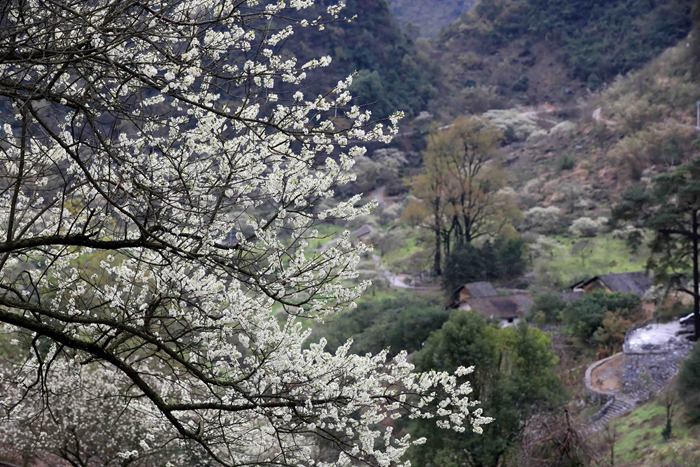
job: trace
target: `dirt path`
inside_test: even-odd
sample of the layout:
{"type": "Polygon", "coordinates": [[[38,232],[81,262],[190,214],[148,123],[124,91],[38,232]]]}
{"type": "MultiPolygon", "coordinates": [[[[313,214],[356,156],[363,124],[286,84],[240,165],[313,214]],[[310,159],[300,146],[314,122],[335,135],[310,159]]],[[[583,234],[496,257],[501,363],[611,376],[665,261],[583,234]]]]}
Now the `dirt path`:
{"type": "Polygon", "coordinates": [[[426,291],[439,290],[440,286],[436,284],[424,285],[414,285],[420,283],[420,277],[415,275],[402,273],[395,273],[387,269],[381,262],[381,258],[377,255],[372,255],[372,260],[376,267],[376,272],[388,282],[391,287],[401,289],[408,289],[420,291],[426,291]]]}

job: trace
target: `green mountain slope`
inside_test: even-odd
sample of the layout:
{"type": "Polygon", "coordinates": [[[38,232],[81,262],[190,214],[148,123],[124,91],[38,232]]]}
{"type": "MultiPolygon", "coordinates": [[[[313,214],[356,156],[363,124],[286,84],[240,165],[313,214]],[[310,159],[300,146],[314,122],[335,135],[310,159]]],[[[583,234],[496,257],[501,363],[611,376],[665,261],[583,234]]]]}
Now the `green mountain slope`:
{"type": "MultiPolygon", "coordinates": [[[[420,55],[411,37],[402,32],[390,12],[385,0],[348,0],[343,15],[347,18],[356,18],[352,21],[338,21],[327,25],[324,31],[310,30],[302,31],[302,40],[294,43],[301,44],[302,50],[294,51],[302,57],[309,58],[330,54],[334,63],[319,76],[314,76],[316,88],[320,90],[332,85],[349,74],[357,71],[357,76],[353,88],[357,103],[370,108],[378,118],[384,117],[396,110],[402,110],[411,115],[423,110],[434,94],[431,67],[420,55]]],[[[325,1],[319,1],[318,11],[325,9],[325,1]]]]}
{"type": "Polygon", "coordinates": [[[568,100],[589,90],[596,90],[616,76],[638,68],[688,34],[691,26],[690,10],[694,0],[639,1],[635,0],[481,0],[468,14],[442,32],[434,46],[446,68],[443,83],[451,100],[459,110],[484,110],[478,107],[503,106],[513,102],[526,103],[568,100]]]}

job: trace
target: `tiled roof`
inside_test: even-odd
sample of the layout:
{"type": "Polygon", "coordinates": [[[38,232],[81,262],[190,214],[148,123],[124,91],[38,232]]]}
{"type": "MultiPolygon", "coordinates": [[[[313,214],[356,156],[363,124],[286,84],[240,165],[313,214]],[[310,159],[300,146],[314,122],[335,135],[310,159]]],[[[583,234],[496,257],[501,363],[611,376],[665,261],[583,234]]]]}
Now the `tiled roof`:
{"type": "Polygon", "coordinates": [[[591,278],[577,283],[571,286],[572,289],[582,288],[591,283],[597,280],[601,281],[611,292],[630,293],[641,296],[652,286],[652,281],[645,271],[635,271],[637,272],[613,273],[603,275],[595,276],[591,278]]]}
{"type": "Polygon", "coordinates": [[[501,319],[520,318],[527,314],[533,305],[533,301],[529,294],[523,293],[517,294],[477,298],[471,298],[465,301],[459,308],[470,309],[479,313],[488,318],[501,319]]]}
{"type": "Polygon", "coordinates": [[[468,283],[463,286],[460,290],[463,288],[467,290],[472,298],[490,297],[498,295],[498,292],[494,286],[489,282],[481,281],[483,282],[478,282],[468,283]]]}

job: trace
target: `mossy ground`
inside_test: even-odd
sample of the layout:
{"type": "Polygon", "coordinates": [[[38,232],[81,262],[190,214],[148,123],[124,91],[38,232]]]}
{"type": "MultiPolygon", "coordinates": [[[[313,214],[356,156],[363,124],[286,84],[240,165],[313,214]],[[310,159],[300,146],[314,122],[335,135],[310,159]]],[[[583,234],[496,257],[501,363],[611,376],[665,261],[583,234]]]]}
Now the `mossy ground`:
{"type": "Polygon", "coordinates": [[[536,272],[546,275],[543,279],[552,285],[565,287],[581,279],[595,275],[616,272],[626,272],[644,270],[648,254],[644,250],[635,252],[631,251],[625,241],[608,233],[589,238],[581,238],[566,236],[556,236],[548,237],[550,248],[532,261],[536,272]]]}
{"type": "MultiPolygon", "coordinates": [[[[671,439],[667,441],[663,439],[662,432],[666,423],[666,411],[664,403],[665,394],[661,394],[655,399],[640,406],[628,414],[615,420],[612,425],[615,435],[614,450],[615,454],[615,465],[628,467],[639,466],[649,467],[666,466],[691,467],[700,466],[700,426],[691,424],[685,415],[681,402],[676,402],[676,412],[673,418],[671,439]]],[[[609,452],[609,444],[605,449],[609,452]]]]}

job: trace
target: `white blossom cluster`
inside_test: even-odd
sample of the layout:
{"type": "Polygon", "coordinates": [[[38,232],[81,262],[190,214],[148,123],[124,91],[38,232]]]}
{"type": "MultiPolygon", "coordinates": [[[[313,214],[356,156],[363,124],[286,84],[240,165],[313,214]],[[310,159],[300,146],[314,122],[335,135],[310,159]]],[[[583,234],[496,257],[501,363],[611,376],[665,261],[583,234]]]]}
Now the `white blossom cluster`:
{"type": "MultiPolygon", "coordinates": [[[[75,465],[164,465],[169,462],[181,465],[195,465],[198,459],[195,455],[182,449],[173,441],[175,434],[166,421],[146,417],[130,399],[128,386],[113,370],[99,367],[87,367],[74,360],[56,359],[46,378],[42,380],[39,361],[31,359],[25,363],[25,371],[12,373],[3,368],[0,381],[0,391],[3,395],[0,405],[0,439],[5,446],[11,446],[19,453],[42,453],[46,462],[61,465],[61,458],[71,461],[75,465]]],[[[58,349],[54,347],[50,352],[52,357],[58,349]]]]}
{"type": "MultiPolygon", "coordinates": [[[[121,435],[101,438],[122,459],[144,460],[153,453],[194,446],[207,458],[220,464],[341,465],[401,465],[407,447],[423,441],[392,432],[393,420],[402,416],[432,418],[444,429],[479,431],[488,421],[470,395],[466,368],[454,375],[438,372],[416,374],[403,353],[389,361],[386,354],[359,356],[348,353],[349,343],[331,355],[322,343],[309,345],[299,317],[315,319],[349,308],[368,284],[357,280],[356,265],[367,247],[353,243],[346,231],[329,248],[317,249],[320,223],[347,221],[369,212],[358,197],[337,201],[333,187],[353,180],[353,159],[365,154],[364,142],[390,142],[400,114],[383,123],[372,122],[370,113],[351,105],[350,77],[322,95],[308,95],[308,75],[332,63],[328,56],[300,64],[282,45],[298,27],[319,26],[341,14],[342,1],[320,10],[311,0],[270,1],[166,0],[159,2],[125,2],[117,0],[31,0],[9,4],[0,21],[5,32],[0,37],[0,322],[18,350],[4,359],[1,431],[27,434],[33,420],[51,416],[53,404],[61,415],[50,426],[95,426],[94,400],[109,396],[108,413],[122,406],[121,421],[110,426],[121,435]],[[150,435],[135,442],[125,434],[129,424],[150,435]]],[[[35,432],[45,450],[57,441],[46,439],[62,429],[35,432]]],[[[173,456],[172,465],[192,462],[173,456]]]]}

